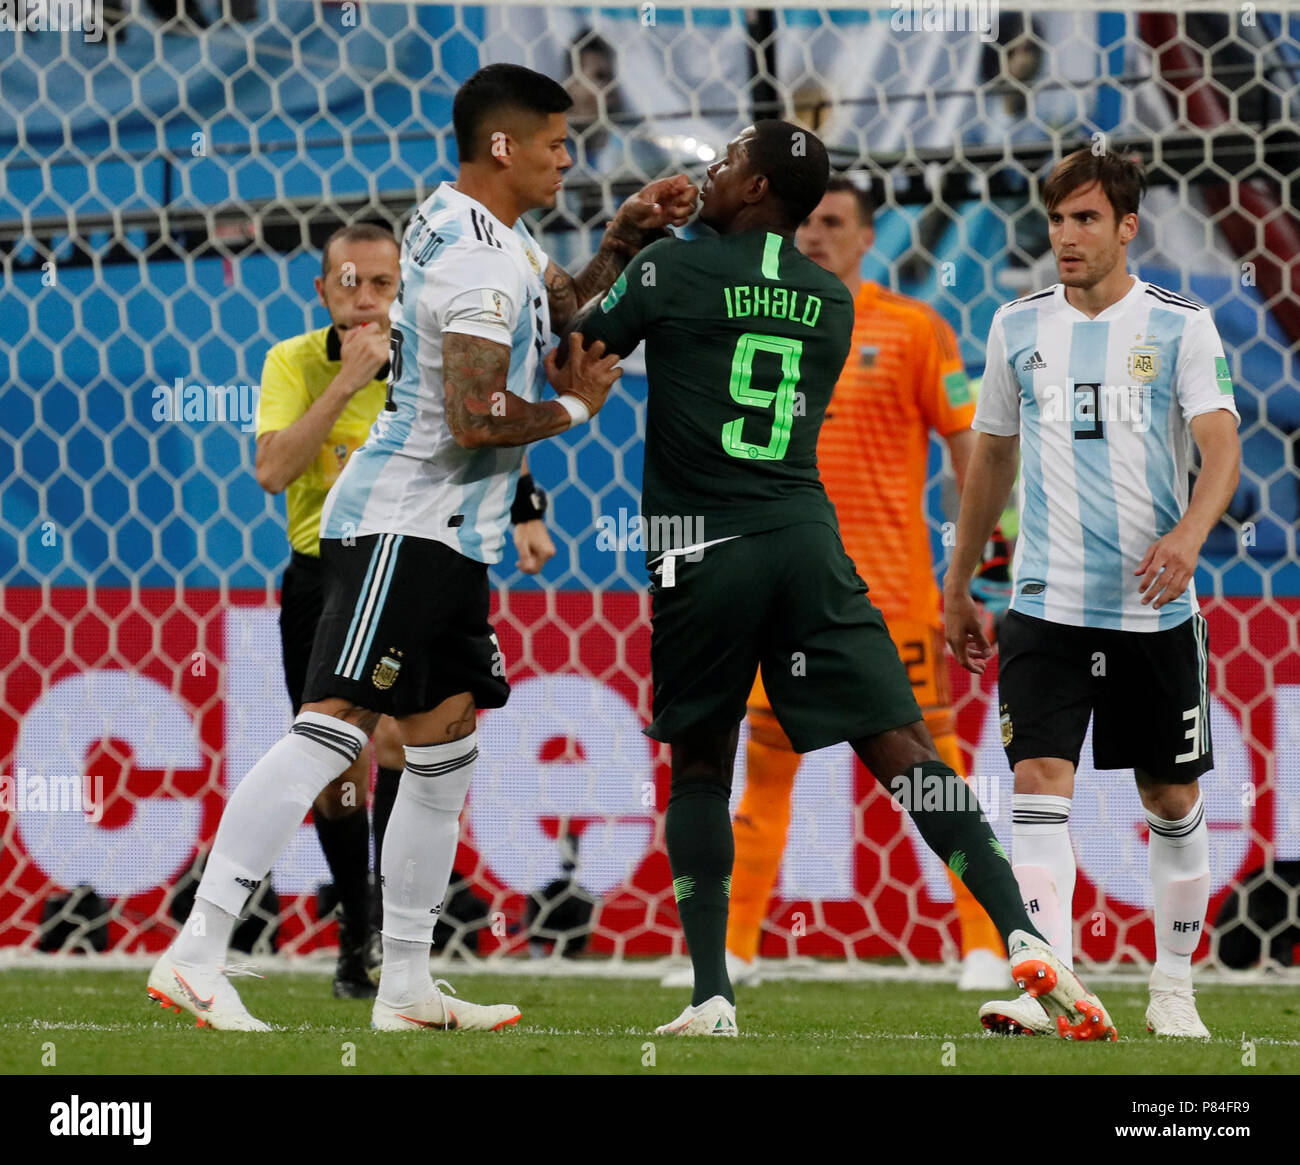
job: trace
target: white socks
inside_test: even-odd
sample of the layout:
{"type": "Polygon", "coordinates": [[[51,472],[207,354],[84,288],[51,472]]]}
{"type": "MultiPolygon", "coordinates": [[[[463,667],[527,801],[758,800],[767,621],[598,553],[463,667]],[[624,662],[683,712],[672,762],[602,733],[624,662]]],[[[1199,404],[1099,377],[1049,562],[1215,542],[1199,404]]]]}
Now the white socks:
{"type": "Polygon", "coordinates": [[[476,732],[465,738],[445,744],[405,748],[406,764],[385,837],[382,856],[384,962],[378,997],[391,1006],[406,1006],[434,993],[428,965],[432,936],[448,885],[459,840],[459,820],[472,779],[477,752],[476,732]]]}
{"type": "MultiPolygon", "coordinates": [[[[1210,881],[1208,828],[1205,824],[1203,798],[1199,797],[1193,809],[1182,820],[1166,821],[1146,812],[1150,833],[1148,857],[1153,893],[1157,969],[1177,979],[1190,979],[1192,957],[1201,939],[1209,903],[1210,881]]],[[[1067,828],[1072,799],[1040,794],[1013,794],[1013,870],[1032,921],[1067,965],[1073,965],[1072,901],[1076,876],[1076,864],[1067,828]]]]}
{"type": "Polygon", "coordinates": [[[305,711],[297,717],[289,733],[279,741],[253,766],[226,804],[190,917],[173,945],[173,958],[216,968],[223,964],[235,922],[244,905],[288,844],[319,792],[352,764],[367,741],[366,733],[340,719],[305,711]]]}
{"type": "Polygon", "coordinates": [[[1181,979],[1190,979],[1192,957],[1202,936],[1210,895],[1209,836],[1205,822],[1203,797],[1199,797],[1188,815],[1177,821],[1166,821],[1147,811],[1146,819],[1150,827],[1148,858],[1153,890],[1156,956],[1156,968],[1168,975],[1181,979]]]}
{"type": "Polygon", "coordinates": [[[1072,799],[1052,795],[1015,793],[1012,798],[1013,842],[1013,869],[1030,919],[1067,966],[1073,966],[1073,932],[1072,903],[1076,878],[1076,864],[1068,829],[1072,799]]]}

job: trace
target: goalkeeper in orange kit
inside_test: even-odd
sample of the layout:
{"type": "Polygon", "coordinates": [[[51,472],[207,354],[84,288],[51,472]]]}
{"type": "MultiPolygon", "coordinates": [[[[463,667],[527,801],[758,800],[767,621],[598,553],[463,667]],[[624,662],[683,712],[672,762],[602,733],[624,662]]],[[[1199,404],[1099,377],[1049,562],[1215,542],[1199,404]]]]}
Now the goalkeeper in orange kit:
{"type": "MultiPolygon", "coordinates": [[[[831,178],[825,197],[795,235],[799,250],[846,283],[856,302],[852,344],[817,444],[819,471],[838,515],[843,545],[870,586],[870,598],[885,617],[941,760],[966,777],[953,719],[939,601],[923,508],[930,431],[938,432],[949,448],[959,489],[974,440],[970,427],[975,409],[952,328],[930,307],[860,278],[861,263],[874,238],[870,196],[844,177],[831,178]]],[[[772,712],[759,677],[749,700],[746,785],[733,822],[735,853],[726,946],[733,984],[754,977],[760,934],[787,840],[793,785],[800,761],[772,712]]],[[[984,989],[1007,984],[1005,953],[995,926],[962,883],[950,872],[960,924],[963,959],[961,988],[984,989]]]]}

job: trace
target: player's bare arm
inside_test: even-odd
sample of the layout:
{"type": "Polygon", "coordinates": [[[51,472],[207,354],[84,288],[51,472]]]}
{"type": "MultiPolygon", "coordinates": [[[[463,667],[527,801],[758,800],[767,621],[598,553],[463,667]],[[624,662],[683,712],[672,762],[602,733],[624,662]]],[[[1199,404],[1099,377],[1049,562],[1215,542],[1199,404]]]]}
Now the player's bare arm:
{"type": "Polygon", "coordinates": [[[1005,437],[981,432],[977,434],[964,485],[955,546],[944,584],[945,639],[961,665],[975,674],[982,674],[992,649],[984,633],[976,604],[970,596],[970,582],[979,563],[983,548],[992,534],[1009,496],[1018,469],[1019,435],[1005,437]]]}
{"type": "Polygon", "coordinates": [[[948,449],[959,495],[965,486],[969,464],[976,445],[977,433],[970,429],[963,429],[947,435],[944,439],[948,449]]]}
{"type": "Polygon", "coordinates": [[[582,304],[607,290],[636,253],[666,226],[684,226],[694,213],[699,191],[684,174],[648,184],[623,204],[606,230],[597,253],[576,278],[553,262],[548,265],[545,276],[551,324],[558,333],[582,304]]]}
{"type": "Polygon", "coordinates": [[[511,348],[481,338],[459,333],[447,333],[444,338],[443,355],[447,423],[456,442],[464,448],[523,445],[552,436],[567,429],[571,422],[567,413],[557,401],[531,403],[508,391],[506,387],[510,363],[511,348]]]}
{"type": "Polygon", "coordinates": [[[341,369],[324,392],[298,420],[284,429],[262,434],[257,443],[255,473],[259,485],[269,493],[279,494],[304,473],[316,457],[330,432],[352,398],[376,377],[389,358],[390,344],[386,330],[375,324],[363,324],[340,333],[341,369]]]}
{"type": "Polygon", "coordinates": [[[1134,573],[1141,577],[1138,585],[1145,604],[1151,603],[1156,611],[1182,595],[1193,577],[1202,547],[1209,533],[1225,512],[1238,484],[1240,473],[1240,448],[1235,415],[1220,409],[1191,419],[1189,426],[1200,454],[1201,466],[1186,514],[1171,531],[1150,546],[1134,573]]]}
{"type": "MultiPolygon", "coordinates": [[[[575,422],[570,411],[557,400],[532,403],[506,389],[511,349],[479,337],[453,332],[445,334],[443,352],[447,423],[456,442],[464,448],[526,445],[567,430],[575,422]]],[[[577,397],[589,415],[594,415],[603,404],[614,381],[621,375],[616,356],[605,357],[603,345],[596,344],[587,352],[577,345],[563,374],[554,369],[554,354],[549,352],[546,364],[548,378],[559,395],[577,397]]]]}
{"type": "Polygon", "coordinates": [[[543,520],[538,519],[512,526],[512,536],[518,558],[519,569],[526,574],[537,574],[556,553],[556,547],[543,520]]]}
{"type": "MultiPolygon", "coordinates": [[[[558,332],[577,309],[578,301],[575,280],[568,272],[554,262],[549,262],[544,276],[551,324],[558,332]]],[[[591,262],[599,261],[604,247],[591,262]]]]}

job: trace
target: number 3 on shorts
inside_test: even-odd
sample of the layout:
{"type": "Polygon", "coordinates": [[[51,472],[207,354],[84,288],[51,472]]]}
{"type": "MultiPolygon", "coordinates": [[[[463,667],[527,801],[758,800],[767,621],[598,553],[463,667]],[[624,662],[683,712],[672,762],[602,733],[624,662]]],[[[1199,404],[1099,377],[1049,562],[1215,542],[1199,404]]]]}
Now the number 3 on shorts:
{"type": "Polygon", "coordinates": [[[743,440],[744,418],[737,418],[722,426],[722,444],[730,456],[759,460],[780,460],[784,458],[790,439],[803,344],[803,340],[747,332],[739,337],[733,357],[730,376],[730,394],[739,404],[759,408],[775,408],[770,440],[764,446],[743,440]],[[754,360],[756,352],[769,352],[780,356],[782,376],[774,392],[751,387],[754,360]]]}
{"type": "Polygon", "coordinates": [[[1175,756],[1175,764],[1183,764],[1193,762],[1201,756],[1203,751],[1202,740],[1202,709],[1198,706],[1187,710],[1183,714],[1183,720],[1191,723],[1185,735],[1187,740],[1191,742],[1190,750],[1175,756]]]}

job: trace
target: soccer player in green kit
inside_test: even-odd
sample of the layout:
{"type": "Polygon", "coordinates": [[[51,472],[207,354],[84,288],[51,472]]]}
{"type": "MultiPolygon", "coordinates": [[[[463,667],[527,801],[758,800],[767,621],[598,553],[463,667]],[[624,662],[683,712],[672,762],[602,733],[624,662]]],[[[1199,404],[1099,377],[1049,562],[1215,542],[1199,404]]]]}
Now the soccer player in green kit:
{"type": "Polygon", "coordinates": [[[708,171],[698,219],[718,232],[716,240],[661,240],[642,250],[605,297],[569,326],[625,356],[644,338],[649,386],[642,519],[657,535],[647,556],[652,584],[653,738],[672,745],[672,782],[665,829],[674,891],[696,981],[691,1005],[659,1034],[735,1036],[738,1028],[724,954],[733,840],[727,805],[739,727],[758,667],[779,721],[800,754],[848,740],[990,915],[1007,944],[1014,978],[1044,1002],[1066,1039],[1114,1038],[1114,1028],[1103,1006],[1058,959],[1028,919],[1010,866],[967,784],[939,760],[893,643],[840,541],[836,516],[819,480],[815,454],[819,430],[850,345],[854,306],[843,283],[795,249],[793,233],[824,195],[830,170],[824,146],[813,134],[787,122],[766,119],[742,132],[708,171]]]}

